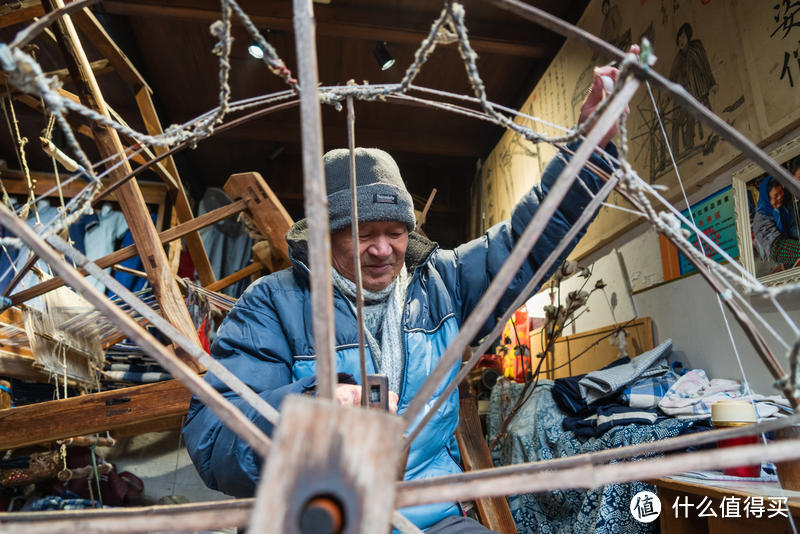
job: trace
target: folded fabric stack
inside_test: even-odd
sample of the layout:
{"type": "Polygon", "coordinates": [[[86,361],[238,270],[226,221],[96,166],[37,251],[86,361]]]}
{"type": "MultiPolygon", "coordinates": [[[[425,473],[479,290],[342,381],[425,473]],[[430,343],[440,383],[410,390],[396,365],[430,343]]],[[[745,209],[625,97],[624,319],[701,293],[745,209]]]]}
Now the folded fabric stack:
{"type": "Polygon", "coordinates": [[[712,405],[717,402],[735,398],[748,398],[755,403],[757,414],[760,419],[773,416],[780,412],[792,413],[787,401],[778,395],[768,396],[748,393],[738,381],[726,379],[708,379],[703,369],[684,371],[681,362],[667,363],[667,357],[671,354],[672,340],[667,340],[657,347],[638,356],[632,360],[621,358],[602,369],[582,375],[555,380],[552,395],[555,402],[566,415],[562,423],[563,428],[585,438],[598,437],[615,426],[634,424],[652,424],[664,416],[700,419],[710,419],[712,405]]]}
{"type": "Polygon", "coordinates": [[[669,369],[667,359],[672,349],[672,340],[668,339],[655,348],[643,353],[628,363],[591,372],[579,380],[579,387],[588,405],[618,392],[628,385],[640,379],[663,376],[669,369]]]}
{"type": "Polygon", "coordinates": [[[788,402],[778,395],[766,396],[752,393],[748,395],[745,387],[737,381],[726,379],[708,379],[704,369],[695,369],[687,372],[672,385],[658,404],[659,408],[667,415],[685,417],[707,418],[711,416],[711,407],[715,402],[736,398],[747,398],[755,402],[756,413],[760,419],[772,416],[782,411],[787,413],[791,413],[788,402]]]}
{"type": "Polygon", "coordinates": [[[630,360],[626,357],[621,358],[600,370],[573,377],[557,379],[553,389],[553,397],[558,406],[570,416],[564,418],[562,425],[565,430],[570,430],[580,437],[597,437],[616,426],[631,424],[653,424],[660,416],[655,399],[645,400],[646,392],[653,396],[661,388],[666,391],[676,375],[667,362],[672,346],[672,340],[667,340],[657,347],[630,360]],[[630,405],[629,401],[632,391],[638,405],[630,405]]]}
{"type": "Polygon", "coordinates": [[[635,408],[656,408],[661,400],[667,393],[674,383],[677,382],[684,373],[683,364],[679,361],[674,361],[664,375],[642,378],[624,388],[621,394],[620,399],[623,403],[635,408]]]}
{"type": "Polygon", "coordinates": [[[108,349],[106,353],[106,364],[103,371],[103,383],[104,389],[113,389],[133,384],[144,384],[168,380],[173,377],[167,372],[153,359],[142,352],[137,346],[124,343],[118,343],[108,349]]]}
{"type": "Polygon", "coordinates": [[[619,404],[597,405],[597,412],[587,417],[566,417],[561,425],[566,430],[570,430],[580,437],[599,437],[615,426],[631,424],[654,424],[659,417],[658,410],[639,409],[619,404]]]}
{"type": "MultiPolygon", "coordinates": [[[[491,453],[496,466],[508,465],[567,457],[621,447],[632,444],[658,441],[705,428],[704,422],[700,421],[662,417],[652,424],[633,424],[615,427],[599,437],[590,439],[576,439],[574,432],[562,430],[564,414],[554,403],[554,384],[543,378],[533,391],[528,390],[525,401],[507,427],[506,433],[491,453]]],[[[508,497],[510,511],[520,533],[556,534],[579,533],[607,534],[655,532],[657,523],[639,523],[629,511],[635,495],[641,491],[656,491],[654,486],[643,481],[632,482],[595,487],[587,490],[569,489],[516,494],[508,497]]],[[[488,436],[495,436],[522,393],[524,384],[499,381],[492,391],[486,423],[488,436]]],[[[673,512],[665,507],[672,504],[661,501],[665,512],[673,512]]]]}

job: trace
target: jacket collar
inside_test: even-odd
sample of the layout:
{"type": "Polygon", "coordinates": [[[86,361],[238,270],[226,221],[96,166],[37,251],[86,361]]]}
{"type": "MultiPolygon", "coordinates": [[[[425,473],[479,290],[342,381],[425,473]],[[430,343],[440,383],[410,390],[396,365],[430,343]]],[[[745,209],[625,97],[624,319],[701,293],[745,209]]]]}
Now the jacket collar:
{"type": "MultiPolygon", "coordinates": [[[[406,250],[405,261],[406,267],[410,275],[419,266],[426,262],[428,258],[435,249],[438,248],[438,244],[430,240],[417,232],[410,232],[408,246],[406,250]]],[[[308,220],[304,218],[296,222],[287,233],[286,238],[289,248],[289,254],[292,261],[301,263],[304,267],[308,268],[308,220]]]]}

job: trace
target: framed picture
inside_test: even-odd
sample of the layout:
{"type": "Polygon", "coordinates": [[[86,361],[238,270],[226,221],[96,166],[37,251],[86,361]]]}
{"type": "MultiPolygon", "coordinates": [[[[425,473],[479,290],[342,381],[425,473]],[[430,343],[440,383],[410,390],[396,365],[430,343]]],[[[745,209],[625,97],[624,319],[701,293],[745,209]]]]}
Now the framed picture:
{"type": "MultiPolygon", "coordinates": [[[[733,175],[737,232],[741,264],[765,285],[777,285],[791,281],[800,282],[800,199],[796,198],[778,182],[754,164],[750,164],[733,175]]],[[[800,136],[776,149],[770,155],[800,181],[800,136]]]]}
{"type": "MultiPolygon", "coordinates": [[[[739,258],[739,237],[737,233],[737,223],[735,205],[735,195],[731,186],[727,186],[696,203],[691,205],[691,213],[688,209],[681,212],[686,218],[694,221],[698,229],[721,248],[729,256],[735,259],[739,258]]],[[[663,235],[659,235],[664,281],[668,281],[694,273],[696,269],[687,257],[663,235]]],[[[704,251],[707,256],[720,264],[724,261],[722,254],[714,252],[709,246],[700,247],[698,235],[683,223],[682,228],[690,232],[689,241],[693,247],[699,251],[704,251]]]]}

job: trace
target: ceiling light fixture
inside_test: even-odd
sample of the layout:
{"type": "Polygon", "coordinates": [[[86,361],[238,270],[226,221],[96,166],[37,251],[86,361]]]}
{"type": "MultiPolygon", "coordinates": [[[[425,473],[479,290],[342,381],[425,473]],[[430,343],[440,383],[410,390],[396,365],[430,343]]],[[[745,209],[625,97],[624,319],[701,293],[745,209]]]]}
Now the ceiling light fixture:
{"type": "Polygon", "coordinates": [[[390,68],[395,64],[395,60],[386,47],[387,43],[385,42],[378,42],[375,47],[373,52],[378,63],[380,69],[384,71],[390,68]]]}
{"type": "Polygon", "coordinates": [[[256,59],[263,59],[264,55],[264,50],[258,42],[254,41],[248,46],[247,50],[250,56],[256,59]]]}
{"type": "MultiPolygon", "coordinates": [[[[265,52],[264,48],[259,44],[258,40],[254,40],[247,48],[249,55],[254,58],[260,60],[264,58],[265,52]]],[[[260,30],[259,32],[266,42],[267,42],[270,30],[266,30],[260,30]]]]}

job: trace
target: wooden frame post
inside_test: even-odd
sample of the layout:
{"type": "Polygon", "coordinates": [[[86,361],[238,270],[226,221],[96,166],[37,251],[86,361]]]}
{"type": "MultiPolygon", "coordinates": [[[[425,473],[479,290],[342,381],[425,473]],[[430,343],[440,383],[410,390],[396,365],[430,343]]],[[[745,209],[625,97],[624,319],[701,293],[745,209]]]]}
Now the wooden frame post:
{"type": "MultiPolygon", "coordinates": [[[[204,287],[215,282],[216,278],[201,238],[198,232],[192,232],[184,237],[186,245],[195,267],[199,280],[204,287]]],[[[177,187],[172,220],[172,225],[191,221],[193,215],[190,204],[173,159],[170,155],[163,162],[164,167],[175,179],[177,187]]],[[[148,87],[141,87],[136,94],[136,100],[146,128],[150,135],[157,135],[163,133],[162,128],[149,92],[148,87]]],[[[181,241],[175,241],[170,245],[169,252],[170,264],[177,266],[177,262],[180,255],[181,241]]],[[[161,146],[153,146],[155,153],[159,156],[167,152],[168,148],[161,146]]],[[[176,273],[176,268],[171,270],[176,273]]]]}
{"type": "MultiPolygon", "coordinates": [[[[131,180],[119,187],[118,196],[122,210],[140,254],[152,288],[164,316],[185,336],[199,343],[198,337],[178,287],[174,280],[156,230],[152,224],[141,192],[135,180],[131,180]]],[[[69,16],[62,16],[56,23],[54,30],[82,102],[86,106],[104,115],[109,115],[98,85],[69,16]]],[[[94,125],[96,143],[102,158],[124,158],[124,149],[116,131],[107,127],[94,125]]],[[[126,161],[110,173],[113,180],[131,173],[131,166],[126,161]]],[[[197,372],[202,368],[189,356],[180,350],[180,357],[197,372]]],[[[43,0],[50,11],[63,7],[63,0],[43,0]]]]}
{"type": "Polygon", "coordinates": [[[232,174],[223,187],[230,198],[234,201],[244,198],[253,221],[257,228],[267,239],[271,246],[273,260],[271,270],[278,270],[288,267],[290,263],[288,251],[288,245],[285,239],[286,234],[294,222],[277,197],[260,174],[256,172],[232,174]]]}

